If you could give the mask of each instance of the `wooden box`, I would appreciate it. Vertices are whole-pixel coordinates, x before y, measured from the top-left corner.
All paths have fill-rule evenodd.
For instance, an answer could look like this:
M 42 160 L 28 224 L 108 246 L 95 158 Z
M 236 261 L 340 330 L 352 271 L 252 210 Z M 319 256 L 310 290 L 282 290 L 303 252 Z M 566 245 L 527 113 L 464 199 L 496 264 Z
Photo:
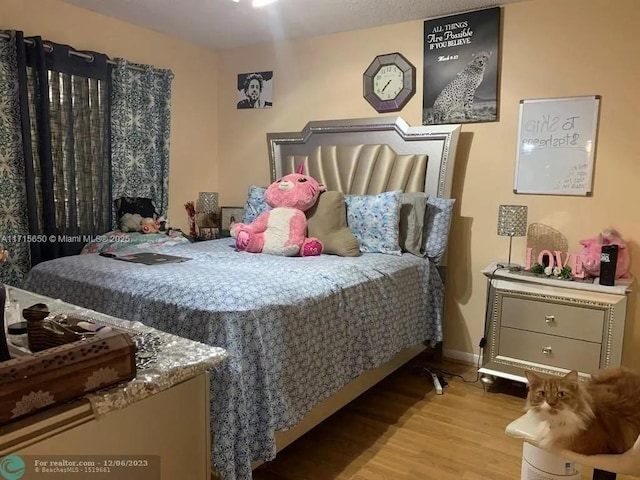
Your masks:
M 128 334 L 119 332 L 109 332 L 85 339 L 9 360 L 0 363 L 0 425 L 13 421 L 23 416 L 125 380 L 136 377 L 135 346 Z

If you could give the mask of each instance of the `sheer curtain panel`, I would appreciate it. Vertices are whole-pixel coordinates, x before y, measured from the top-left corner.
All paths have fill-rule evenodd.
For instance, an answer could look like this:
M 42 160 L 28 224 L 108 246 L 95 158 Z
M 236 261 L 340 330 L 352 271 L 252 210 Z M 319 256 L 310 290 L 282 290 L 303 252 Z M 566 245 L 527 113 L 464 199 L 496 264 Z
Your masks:
M 111 69 L 106 55 L 93 52 L 81 52 L 89 58 L 74 55 L 75 50 L 68 46 L 47 42 L 46 47 L 40 37 L 30 37 L 29 45 L 21 41 L 16 42 L 19 78 L 25 177 L 28 211 L 29 233 L 44 240 L 30 243 L 32 265 L 61 256 L 77 254 L 89 237 L 106 233 L 111 227 L 110 163 L 110 115 Z

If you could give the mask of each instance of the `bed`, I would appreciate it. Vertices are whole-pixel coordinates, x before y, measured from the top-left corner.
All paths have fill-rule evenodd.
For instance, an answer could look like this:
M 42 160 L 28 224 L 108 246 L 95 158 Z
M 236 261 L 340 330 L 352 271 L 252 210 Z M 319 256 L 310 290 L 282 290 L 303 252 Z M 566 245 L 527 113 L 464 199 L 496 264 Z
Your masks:
M 315 257 L 284 257 L 236 252 L 231 238 L 161 248 L 154 251 L 191 258 L 188 262 L 166 265 L 140 265 L 89 254 L 40 263 L 29 274 L 24 288 L 115 316 L 136 321 L 197 341 L 226 348 L 233 356 L 211 372 L 213 464 L 224 480 L 251 478 L 251 466 L 270 460 L 287 445 L 423 350 L 441 341 L 444 287 L 438 268 L 446 263 L 408 253 L 397 255 L 367 252 L 355 258 L 326 255 Z M 423 191 L 431 198 L 449 198 L 459 126 L 410 127 L 400 118 L 382 118 L 311 122 L 301 131 L 266 135 L 272 180 L 292 171 L 302 162 L 307 172 L 331 188 L 349 194 L 373 195 L 391 189 Z

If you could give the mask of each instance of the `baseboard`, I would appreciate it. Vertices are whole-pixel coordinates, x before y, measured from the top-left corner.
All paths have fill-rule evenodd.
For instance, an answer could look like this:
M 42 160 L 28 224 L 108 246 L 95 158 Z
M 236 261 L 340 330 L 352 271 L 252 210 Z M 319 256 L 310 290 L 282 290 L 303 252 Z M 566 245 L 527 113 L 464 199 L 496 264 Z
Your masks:
M 479 354 L 477 354 L 466 352 L 448 349 L 444 348 L 443 351 L 443 358 L 452 360 L 470 365 L 477 365 L 479 358 Z

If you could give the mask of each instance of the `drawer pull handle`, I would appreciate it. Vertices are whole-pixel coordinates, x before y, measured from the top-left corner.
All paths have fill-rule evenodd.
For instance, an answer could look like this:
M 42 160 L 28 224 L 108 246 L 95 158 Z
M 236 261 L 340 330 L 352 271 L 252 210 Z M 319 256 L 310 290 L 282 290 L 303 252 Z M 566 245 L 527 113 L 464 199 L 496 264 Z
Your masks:
M 545 347 L 542 349 L 542 353 L 546 355 L 552 354 L 552 347 L 548 346 L 549 347 Z
M 553 315 L 545 315 L 545 321 L 547 324 L 551 324 L 555 322 L 555 316 Z

